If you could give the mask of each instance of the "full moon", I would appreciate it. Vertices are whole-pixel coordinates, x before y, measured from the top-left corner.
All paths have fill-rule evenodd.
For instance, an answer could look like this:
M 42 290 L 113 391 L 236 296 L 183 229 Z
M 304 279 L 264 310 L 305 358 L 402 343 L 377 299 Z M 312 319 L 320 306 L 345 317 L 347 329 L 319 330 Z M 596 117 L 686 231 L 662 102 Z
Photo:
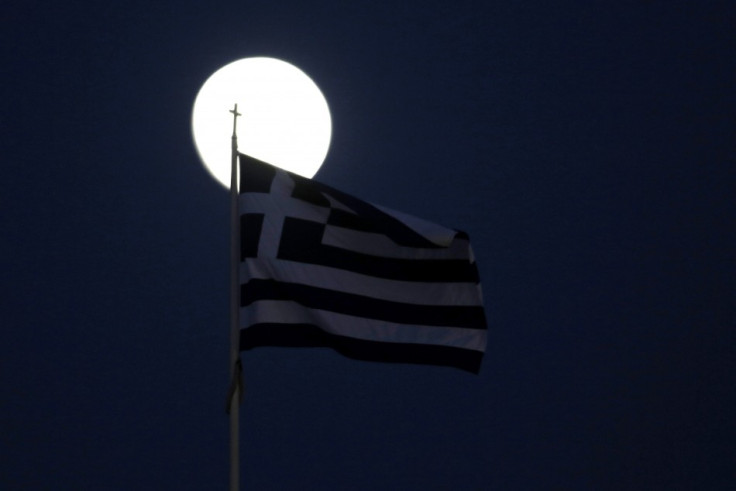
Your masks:
M 331 137 L 331 117 L 325 98 L 317 86 L 303 71 L 288 63 L 273 58 L 255 57 L 238 60 L 223 67 L 209 77 L 201 88 L 195 100 L 192 113 L 192 128 L 194 141 L 201 160 L 214 178 L 228 189 L 230 184 L 231 146 L 233 115 L 229 112 L 237 103 L 240 115 L 237 122 L 238 148 L 240 152 L 297 174 L 310 178 L 316 173 L 326 157 Z

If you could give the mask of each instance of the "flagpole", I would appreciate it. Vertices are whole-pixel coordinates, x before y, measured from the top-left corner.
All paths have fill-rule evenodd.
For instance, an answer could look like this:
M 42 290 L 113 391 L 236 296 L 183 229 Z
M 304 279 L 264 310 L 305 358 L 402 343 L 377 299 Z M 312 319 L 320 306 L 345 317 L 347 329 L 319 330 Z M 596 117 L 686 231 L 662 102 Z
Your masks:
M 231 237 L 230 244 L 231 248 L 230 275 L 230 356 L 231 384 L 228 403 L 230 427 L 230 491 L 239 491 L 239 405 L 242 394 L 241 364 L 239 358 L 239 318 L 240 298 L 239 275 L 240 253 L 239 243 L 240 235 L 240 223 L 238 207 L 237 158 L 237 138 L 236 129 L 237 117 L 241 115 L 237 111 L 237 104 L 235 104 L 234 109 L 229 111 L 233 114 L 233 130 L 232 139 L 230 195 L 231 201 Z

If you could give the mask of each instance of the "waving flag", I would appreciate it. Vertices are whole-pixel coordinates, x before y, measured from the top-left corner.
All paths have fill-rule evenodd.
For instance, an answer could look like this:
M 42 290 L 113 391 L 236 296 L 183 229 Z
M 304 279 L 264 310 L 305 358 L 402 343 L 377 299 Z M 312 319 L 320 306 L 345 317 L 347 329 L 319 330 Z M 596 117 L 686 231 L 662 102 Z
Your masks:
M 240 284 L 240 350 L 263 346 L 327 346 L 353 358 L 378 361 L 418 363 L 452 366 L 478 373 L 486 342 L 486 324 L 477 269 L 467 235 L 426 221 L 370 204 L 323 184 L 274 167 L 239 153 L 241 177 L 239 203 L 241 243 Z

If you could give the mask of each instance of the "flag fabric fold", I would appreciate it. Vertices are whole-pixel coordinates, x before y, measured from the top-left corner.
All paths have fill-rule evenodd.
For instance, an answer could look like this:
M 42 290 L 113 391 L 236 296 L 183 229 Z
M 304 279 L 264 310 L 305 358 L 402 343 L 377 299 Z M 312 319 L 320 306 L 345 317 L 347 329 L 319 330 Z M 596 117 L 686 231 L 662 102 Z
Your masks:
M 240 291 L 240 349 L 245 350 L 260 346 L 327 346 L 349 357 L 364 360 L 429 364 L 451 366 L 477 373 L 485 350 L 487 330 L 477 269 L 467 235 L 405 214 L 370 204 L 323 184 L 277 168 L 239 153 L 240 170 L 239 207 L 241 236 Z

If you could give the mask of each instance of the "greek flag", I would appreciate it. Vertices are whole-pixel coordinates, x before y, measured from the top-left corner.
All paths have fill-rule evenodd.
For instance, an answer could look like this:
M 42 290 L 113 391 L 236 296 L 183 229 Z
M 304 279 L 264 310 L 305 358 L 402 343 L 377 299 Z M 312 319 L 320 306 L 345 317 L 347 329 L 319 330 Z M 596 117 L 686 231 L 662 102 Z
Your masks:
M 368 203 L 323 184 L 277 168 L 240 153 L 240 213 L 240 349 L 245 350 L 260 346 L 313 346 L 330 347 L 351 358 L 378 361 L 416 363 L 451 366 L 477 373 L 485 350 L 487 330 L 477 269 L 467 234 Z

